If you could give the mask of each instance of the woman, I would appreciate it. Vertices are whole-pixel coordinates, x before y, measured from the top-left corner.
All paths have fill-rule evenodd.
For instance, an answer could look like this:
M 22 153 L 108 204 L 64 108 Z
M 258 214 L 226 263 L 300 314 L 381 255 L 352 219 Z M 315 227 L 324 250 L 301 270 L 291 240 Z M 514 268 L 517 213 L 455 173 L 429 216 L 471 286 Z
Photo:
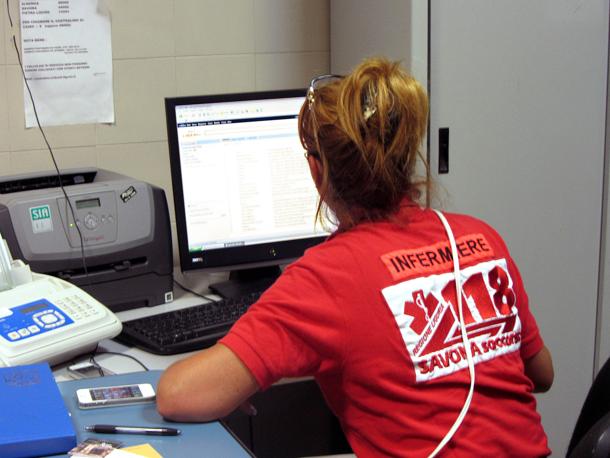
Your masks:
M 450 240 L 438 215 L 417 203 L 426 180 L 417 179 L 418 150 L 426 129 L 429 103 L 422 87 L 396 64 L 383 59 L 367 59 L 348 76 L 314 78 L 300 113 L 299 130 L 314 183 L 321 197 L 317 215 L 335 219 L 339 227 L 325 243 L 313 248 L 291 266 L 217 345 L 168 368 L 158 385 L 158 410 L 167 418 L 184 421 L 204 421 L 225 416 L 259 389 L 265 389 L 282 377 L 314 375 L 357 456 L 429 456 L 444 439 L 449 442 L 441 451 L 447 456 L 544 456 L 550 453 L 532 392 L 548 390 L 554 378 L 551 357 L 541 338 L 518 271 L 499 235 L 488 225 L 470 216 L 446 214 L 461 268 L 461 283 L 456 285 Z M 470 407 L 454 435 L 448 434 L 469 396 L 473 368 L 475 377 Z M 460 313 L 456 286 L 463 291 Z

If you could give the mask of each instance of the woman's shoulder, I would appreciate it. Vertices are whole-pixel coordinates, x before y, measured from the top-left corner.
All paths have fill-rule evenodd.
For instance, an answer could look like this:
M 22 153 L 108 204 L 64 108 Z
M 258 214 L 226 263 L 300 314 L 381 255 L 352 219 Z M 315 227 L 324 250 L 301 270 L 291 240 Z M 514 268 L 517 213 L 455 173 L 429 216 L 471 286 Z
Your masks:
M 352 234 L 340 232 L 333 233 L 322 242 L 306 250 L 300 260 L 306 262 L 311 262 L 323 258 L 330 260 L 335 259 L 340 260 L 350 253 L 349 246 L 351 242 Z
M 460 225 L 472 227 L 474 229 L 479 228 L 485 230 L 489 230 L 497 233 L 496 229 L 487 221 L 480 217 L 469 214 L 454 212 L 441 211 L 445 215 L 449 222 L 453 222 Z
M 370 246 L 371 235 L 362 233 L 354 230 L 349 230 L 345 231 L 340 231 L 332 234 L 325 240 L 317 245 L 307 249 L 302 256 L 289 265 L 286 269 L 303 272 L 304 270 L 315 275 L 323 274 L 325 276 L 342 277 L 346 272 L 351 270 L 353 266 L 358 264 L 358 254 L 362 252 L 363 246 Z
M 506 243 L 498 231 L 487 221 L 479 217 L 468 214 L 449 212 L 443 212 L 451 226 L 461 233 L 481 233 L 493 243 L 499 245 L 502 249 L 507 250 Z

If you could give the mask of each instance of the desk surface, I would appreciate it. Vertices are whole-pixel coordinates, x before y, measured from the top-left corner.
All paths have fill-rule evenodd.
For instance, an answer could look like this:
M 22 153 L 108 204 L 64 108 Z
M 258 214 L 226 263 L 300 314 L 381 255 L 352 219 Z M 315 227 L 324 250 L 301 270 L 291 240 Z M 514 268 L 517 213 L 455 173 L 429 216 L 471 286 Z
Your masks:
M 127 346 L 110 339 L 105 339 L 99 343 L 95 358 L 100 365 L 116 374 L 120 374 L 143 371 L 143 367 L 135 361 L 122 355 L 127 355 L 135 358 L 151 370 L 164 370 L 172 363 L 196 352 L 173 355 L 157 355 L 132 347 Z M 120 320 L 124 321 L 192 306 L 206 300 L 187 293 L 176 298 L 173 302 L 150 307 L 145 307 L 116 313 Z M 71 361 L 67 361 L 61 364 L 54 366 L 53 370 L 55 378 L 58 382 L 73 380 L 65 368 Z M 75 361 L 88 361 L 88 355 L 84 355 Z M 109 354 L 103 352 L 110 352 L 119 354 Z
M 131 358 L 135 358 L 151 370 L 164 370 L 175 362 L 197 352 L 197 351 L 172 355 L 156 355 L 134 347 L 130 347 L 111 339 L 105 339 L 99 343 L 95 359 L 104 369 L 108 369 L 115 374 L 123 374 L 142 371 L 143 367 Z M 120 312 L 116 314 L 122 322 L 153 314 L 157 314 L 192 306 L 207 300 L 189 293 L 183 293 L 172 302 L 151 307 L 146 307 Z M 70 381 L 74 379 L 68 372 L 66 368 L 70 361 L 66 361 L 53 367 L 54 376 L 57 382 Z M 311 377 L 281 379 L 278 384 L 311 379 Z M 89 360 L 89 355 L 85 354 L 74 361 L 85 361 Z
M 198 423 L 172 423 L 164 421 L 157 411 L 154 403 L 83 410 L 78 408 L 75 395 L 76 389 L 87 387 L 149 382 L 155 387 L 161 371 L 149 371 L 104 377 L 62 382 L 58 384 L 65 403 L 69 410 L 77 433 L 77 441 L 80 442 L 89 437 L 122 441 L 126 445 L 151 444 L 164 458 L 197 456 L 198 457 L 248 457 L 252 456 L 230 432 L 220 422 Z M 178 436 L 113 435 L 91 433 L 84 430 L 85 426 L 94 424 L 111 424 L 137 426 L 161 426 L 176 427 L 183 432 Z

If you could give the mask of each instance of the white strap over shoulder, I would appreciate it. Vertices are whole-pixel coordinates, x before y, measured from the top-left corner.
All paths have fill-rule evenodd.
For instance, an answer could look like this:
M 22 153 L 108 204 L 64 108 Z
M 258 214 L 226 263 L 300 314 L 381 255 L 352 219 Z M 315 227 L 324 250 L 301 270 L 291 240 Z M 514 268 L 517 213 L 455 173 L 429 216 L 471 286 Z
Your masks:
M 450 242 L 453 262 L 456 290 L 457 305 L 458 309 L 462 340 L 467 358 L 468 365 L 470 376 L 470 386 L 468 394 L 463 406 L 455 422 L 442 440 L 429 456 L 431 458 L 436 456 L 451 439 L 461 424 L 470 406 L 474 391 L 475 379 L 475 373 L 471 347 L 463 317 L 462 292 L 462 286 L 458 252 L 456 242 L 451 228 L 446 218 L 440 211 L 433 209 L 433 210 L 442 222 Z

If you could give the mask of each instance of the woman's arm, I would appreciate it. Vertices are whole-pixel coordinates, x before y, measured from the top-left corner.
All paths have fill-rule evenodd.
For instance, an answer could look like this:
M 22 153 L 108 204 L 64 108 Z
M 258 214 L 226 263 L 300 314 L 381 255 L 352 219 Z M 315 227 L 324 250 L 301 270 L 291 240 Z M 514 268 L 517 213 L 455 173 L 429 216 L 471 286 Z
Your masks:
M 249 370 L 235 354 L 227 347 L 221 344 L 217 344 L 212 347 L 173 364 L 162 375 L 157 386 L 157 409 L 162 416 L 168 419 L 176 421 L 211 421 L 226 416 L 243 403 L 260 388 Z
M 524 362 L 525 374 L 531 379 L 534 384 L 534 392 L 546 392 L 551 388 L 554 378 L 554 370 L 551 355 L 547 347 L 545 345 L 538 353 Z

